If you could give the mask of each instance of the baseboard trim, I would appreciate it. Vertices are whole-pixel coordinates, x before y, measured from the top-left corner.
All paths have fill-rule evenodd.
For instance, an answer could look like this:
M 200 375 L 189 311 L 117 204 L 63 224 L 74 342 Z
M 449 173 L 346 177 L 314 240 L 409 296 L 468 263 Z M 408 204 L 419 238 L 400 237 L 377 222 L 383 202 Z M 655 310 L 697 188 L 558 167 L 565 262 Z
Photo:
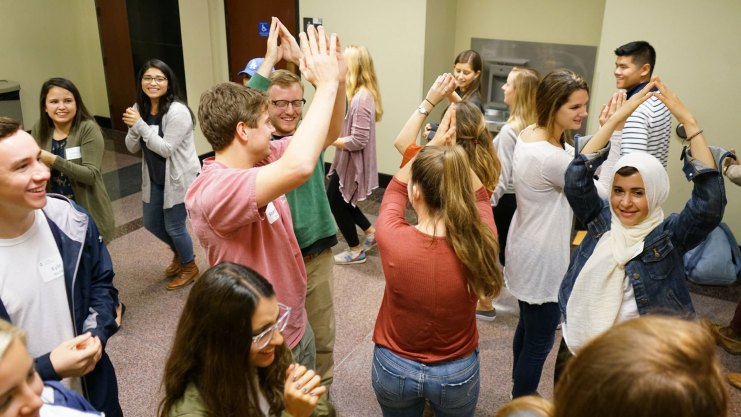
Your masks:
M 103 128 L 112 129 L 112 125 L 111 118 L 97 115 L 95 115 L 94 118 L 96 122 L 99 126 Z

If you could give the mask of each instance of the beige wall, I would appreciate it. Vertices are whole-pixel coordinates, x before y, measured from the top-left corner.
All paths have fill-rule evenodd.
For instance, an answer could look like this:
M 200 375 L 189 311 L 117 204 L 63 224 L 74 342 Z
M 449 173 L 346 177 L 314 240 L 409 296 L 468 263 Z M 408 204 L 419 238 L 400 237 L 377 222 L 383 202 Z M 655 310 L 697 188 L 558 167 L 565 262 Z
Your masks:
M 448 0 L 428 0 L 426 14 L 424 62 L 423 74 L 422 95 L 426 93 L 439 75 L 445 72 L 451 72 L 455 55 L 454 51 L 455 39 L 451 34 L 455 33 L 457 2 Z M 441 119 L 445 104 L 437 106 L 431 113 L 427 120 L 436 122 Z
M 41 0 L 3 1 L 3 15 L 8 16 L 0 27 L 0 39 L 12 46 L 4 49 L 0 78 L 19 82 L 21 86 L 21 102 L 25 126 L 29 129 L 39 117 L 38 93 L 42 83 L 50 77 L 59 76 L 71 79 L 79 88 L 87 107 L 93 114 L 110 117 L 94 1 L 50 2 Z M 187 89 L 191 92 L 188 105 L 197 113 L 199 94 L 215 83 L 228 80 L 227 55 L 223 2 L 219 0 L 191 0 L 180 3 L 180 11 Z M 201 154 L 212 150 L 197 128 L 196 135 L 197 151 Z
M 595 46 L 599 44 L 605 0 L 561 0 L 557 1 L 527 0 L 510 1 L 500 0 L 457 0 L 457 9 L 455 31 L 455 51 L 469 50 L 471 38 L 482 38 Z M 456 52 L 451 52 L 454 58 Z
M 187 91 L 189 91 L 188 104 L 192 111 L 197 115 L 200 94 L 218 82 L 228 81 L 228 63 L 224 12 L 223 1 L 217 0 L 189 0 L 180 2 L 179 8 Z M 195 133 L 195 139 L 196 149 L 199 155 L 204 154 L 212 150 L 202 133 L 198 124 Z
M 0 38 L 3 42 L 3 57 L 0 66 L 0 78 L 19 82 L 21 87 L 20 95 L 25 128 L 30 129 L 39 117 L 38 95 L 43 82 L 52 77 L 63 77 L 72 80 L 79 89 L 87 107 L 92 113 L 107 116 L 109 113 L 94 1 L 51 2 L 42 0 L 26 0 L 22 1 L 2 1 L 3 22 L 0 26 Z
M 373 57 L 379 83 L 384 110 L 384 118 L 376 126 L 377 155 L 379 172 L 393 174 L 397 171 L 401 158 L 392 145 L 394 138 L 411 113 L 417 106 L 423 97 L 422 88 L 422 77 L 424 64 L 426 8 L 426 0 L 397 1 L 393 0 L 376 0 L 372 4 L 358 0 L 301 0 L 299 13 L 302 22 L 303 17 L 321 17 L 327 31 L 340 33 L 343 45 L 358 44 L 366 46 Z M 334 153 L 330 148 L 325 155 L 326 160 L 331 161 Z M 307 99 L 311 95 L 312 87 L 306 87 Z M 362 9 L 362 17 L 356 14 Z
M 741 3 L 737 0 L 721 0 L 703 3 L 691 0 L 668 0 L 649 2 L 642 0 L 607 0 L 596 67 L 591 109 L 593 114 L 615 89 L 612 71 L 614 67 L 614 48 L 627 42 L 642 39 L 650 42 L 657 50 L 656 75 L 660 75 L 670 88 L 679 94 L 683 101 L 694 113 L 705 133 L 706 139 L 714 145 L 741 150 L 736 123 L 741 107 L 738 103 L 741 92 L 738 73 L 741 66 L 741 49 L 738 45 L 741 35 L 741 27 L 738 23 L 741 16 Z M 681 210 L 691 193 L 691 186 L 682 174 L 679 158 L 681 147 L 675 136 L 671 143 L 668 168 L 672 190 L 664 209 L 667 214 Z M 726 180 L 728 204 L 724 221 L 730 225 L 736 236 L 741 236 L 741 188 Z M 636 21 L 630 27 L 639 28 L 626 32 L 626 21 Z

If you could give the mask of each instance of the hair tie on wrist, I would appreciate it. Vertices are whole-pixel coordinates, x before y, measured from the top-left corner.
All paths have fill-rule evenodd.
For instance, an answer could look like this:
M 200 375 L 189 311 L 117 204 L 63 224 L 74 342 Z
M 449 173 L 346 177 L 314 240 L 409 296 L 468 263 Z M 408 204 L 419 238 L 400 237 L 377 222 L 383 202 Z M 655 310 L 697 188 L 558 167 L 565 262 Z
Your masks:
M 435 107 L 435 104 L 434 104 L 429 100 L 425 97 L 424 100 L 426 101 L 434 107 Z
M 703 129 L 700 129 L 699 131 L 688 137 L 684 140 L 687 142 L 691 141 L 691 139 L 692 139 L 703 133 Z

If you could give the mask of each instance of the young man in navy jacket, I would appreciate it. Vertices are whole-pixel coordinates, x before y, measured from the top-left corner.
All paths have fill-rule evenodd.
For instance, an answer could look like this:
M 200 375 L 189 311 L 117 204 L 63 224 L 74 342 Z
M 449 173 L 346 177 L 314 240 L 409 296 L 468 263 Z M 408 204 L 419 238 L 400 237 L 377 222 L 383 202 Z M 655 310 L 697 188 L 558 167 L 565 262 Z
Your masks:
M 58 195 L 47 195 L 45 191 L 50 171 L 40 160 L 40 150 L 34 139 L 20 128 L 20 122 L 0 116 L 0 317 L 11 322 L 28 333 L 28 350 L 35 358 L 36 369 L 43 380 L 62 380 L 64 384 L 84 394 L 96 409 L 104 411 L 107 417 L 122 417 L 114 368 L 104 350 L 108 338 L 116 332 L 115 308 L 118 303 L 118 294 L 111 281 L 114 275 L 110 256 L 91 217 L 72 201 Z

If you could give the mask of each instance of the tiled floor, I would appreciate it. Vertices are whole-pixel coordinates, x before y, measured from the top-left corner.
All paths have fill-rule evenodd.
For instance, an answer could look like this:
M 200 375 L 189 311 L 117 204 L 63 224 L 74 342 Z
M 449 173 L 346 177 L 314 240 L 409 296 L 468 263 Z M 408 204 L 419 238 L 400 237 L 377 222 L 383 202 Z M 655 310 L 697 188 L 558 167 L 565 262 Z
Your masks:
M 106 172 L 118 181 L 118 190 L 136 190 L 133 194 L 117 193 L 113 203 L 120 235 L 109 246 L 116 272 L 115 282 L 128 308 L 123 327 L 108 343 L 107 349 L 117 369 L 122 406 L 127 416 L 144 417 L 155 416 L 160 395 L 158 391 L 162 370 L 178 318 L 189 289 L 171 292 L 164 289 L 166 281 L 160 276 L 171 258 L 171 251 L 141 227 L 141 195 L 135 188 L 140 186 L 139 160 L 130 154 L 106 153 Z M 384 281 L 377 250 L 372 250 L 366 264 L 334 267 L 334 278 L 337 337 L 335 351 L 335 378 L 331 394 L 340 416 L 375 416 L 380 414 L 370 383 L 371 335 L 384 287 Z M 482 380 L 477 415 L 490 417 L 509 399 L 511 358 L 511 343 L 518 313 L 514 298 L 505 293 L 497 299 L 498 318 L 492 322 L 479 322 Z M 735 307 L 727 289 L 696 290 L 693 299 L 699 315 L 720 322 L 728 322 Z M 551 398 L 555 348 L 547 360 L 539 391 L 544 397 Z M 732 356 L 719 349 L 722 364 L 728 370 L 741 372 L 741 356 Z M 741 391 L 730 389 L 731 407 L 729 415 L 741 415 Z M 377 213 L 378 201 L 368 201 L 361 206 L 370 215 Z M 202 270 L 206 268 L 203 252 L 196 242 L 197 263 Z M 341 242 L 333 249 L 337 252 L 345 248 Z M 120 142 L 110 146 L 120 148 Z

